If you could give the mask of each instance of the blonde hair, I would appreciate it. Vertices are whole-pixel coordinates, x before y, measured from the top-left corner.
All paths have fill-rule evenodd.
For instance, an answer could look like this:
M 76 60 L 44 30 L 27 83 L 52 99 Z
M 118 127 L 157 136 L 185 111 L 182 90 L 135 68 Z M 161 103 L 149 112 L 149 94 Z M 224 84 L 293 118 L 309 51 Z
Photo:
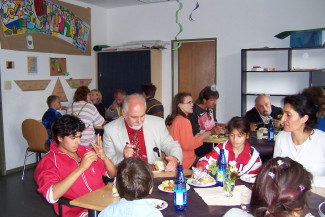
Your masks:
M 98 103 L 102 102 L 102 96 L 101 92 L 97 89 L 92 89 L 91 92 L 95 92 L 97 94 L 98 98 L 97 104 Z

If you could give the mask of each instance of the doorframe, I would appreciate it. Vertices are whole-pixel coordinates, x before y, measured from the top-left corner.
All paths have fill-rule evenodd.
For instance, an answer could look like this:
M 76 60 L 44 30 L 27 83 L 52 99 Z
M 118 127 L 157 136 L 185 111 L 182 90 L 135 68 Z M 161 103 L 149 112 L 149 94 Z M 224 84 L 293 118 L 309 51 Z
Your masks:
M 2 100 L 2 96 L 1 81 L 2 83 L 1 76 L 1 66 L 0 69 L 0 103 L 0 169 L 1 175 L 6 175 L 5 155 L 4 153 L 5 149 L 4 145 L 3 122 L 3 117 Z
M 172 40 L 171 47 L 172 56 L 171 54 L 172 60 L 172 100 L 174 97 L 178 92 L 178 50 L 177 48 L 179 44 L 180 41 L 180 43 L 187 42 L 195 42 L 214 41 L 215 43 L 215 82 L 214 82 L 217 86 L 217 38 L 200 38 L 196 39 L 190 39 Z

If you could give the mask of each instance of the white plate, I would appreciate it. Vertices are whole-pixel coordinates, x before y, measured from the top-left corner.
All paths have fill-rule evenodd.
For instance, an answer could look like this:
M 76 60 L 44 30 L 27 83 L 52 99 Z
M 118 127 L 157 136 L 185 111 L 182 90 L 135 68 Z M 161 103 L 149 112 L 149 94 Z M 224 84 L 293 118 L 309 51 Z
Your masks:
M 240 179 L 245 182 L 250 183 L 254 183 L 255 181 L 256 180 L 253 181 L 249 180 L 253 177 L 256 177 L 256 174 L 245 174 L 241 176 L 240 175 Z
M 168 191 L 164 190 L 162 185 L 161 183 L 158 187 L 159 190 L 165 192 L 170 193 L 174 193 L 174 191 Z M 190 188 L 190 187 L 187 183 L 186 185 L 186 190 L 187 192 Z
M 159 210 L 163 210 L 167 208 L 168 207 L 168 203 L 165 201 L 158 199 L 146 198 L 148 199 L 146 199 L 149 204 L 154 207 L 158 209 Z M 160 207 L 157 207 L 158 206 Z
M 214 178 L 211 178 L 215 181 L 208 183 L 205 184 L 200 182 L 198 183 L 193 183 L 193 179 L 191 178 L 187 180 L 187 183 L 190 185 L 197 187 L 208 187 L 212 186 L 216 184 L 216 182 Z

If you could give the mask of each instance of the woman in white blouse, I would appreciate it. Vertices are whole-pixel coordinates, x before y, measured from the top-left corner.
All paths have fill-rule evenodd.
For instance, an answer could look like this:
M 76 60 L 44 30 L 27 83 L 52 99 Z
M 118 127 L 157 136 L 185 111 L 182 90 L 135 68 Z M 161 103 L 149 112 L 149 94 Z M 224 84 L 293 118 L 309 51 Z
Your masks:
M 320 187 L 325 187 L 325 133 L 313 127 L 317 124 L 317 118 L 318 106 L 311 99 L 308 95 L 298 94 L 297 95 L 287 96 L 284 99 L 283 115 L 281 120 L 284 130 L 277 135 L 274 152 L 274 157 L 288 157 L 302 164 L 307 170 L 313 174 L 314 178 L 313 186 Z

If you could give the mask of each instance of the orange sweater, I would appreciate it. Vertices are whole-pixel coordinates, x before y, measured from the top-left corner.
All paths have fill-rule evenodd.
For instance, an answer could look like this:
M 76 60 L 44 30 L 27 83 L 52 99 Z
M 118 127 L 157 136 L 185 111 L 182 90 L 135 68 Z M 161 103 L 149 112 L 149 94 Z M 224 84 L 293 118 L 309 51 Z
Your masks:
M 203 140 L 200 136 L 196 138 L 193 135 L 192 131 L 192 127 L 190 121 L 182 116 L 178 115 L 173 121 L 173 122 L 170 128 L 169 127 L 169 132 L 173 139 L 179 143 L 182 149 L 183 157 L 182 165 L 184 169 L 189 169 L 194 162 L 196 158 L 195 152 L 194 150 L 199 147 L 203 144 Z

